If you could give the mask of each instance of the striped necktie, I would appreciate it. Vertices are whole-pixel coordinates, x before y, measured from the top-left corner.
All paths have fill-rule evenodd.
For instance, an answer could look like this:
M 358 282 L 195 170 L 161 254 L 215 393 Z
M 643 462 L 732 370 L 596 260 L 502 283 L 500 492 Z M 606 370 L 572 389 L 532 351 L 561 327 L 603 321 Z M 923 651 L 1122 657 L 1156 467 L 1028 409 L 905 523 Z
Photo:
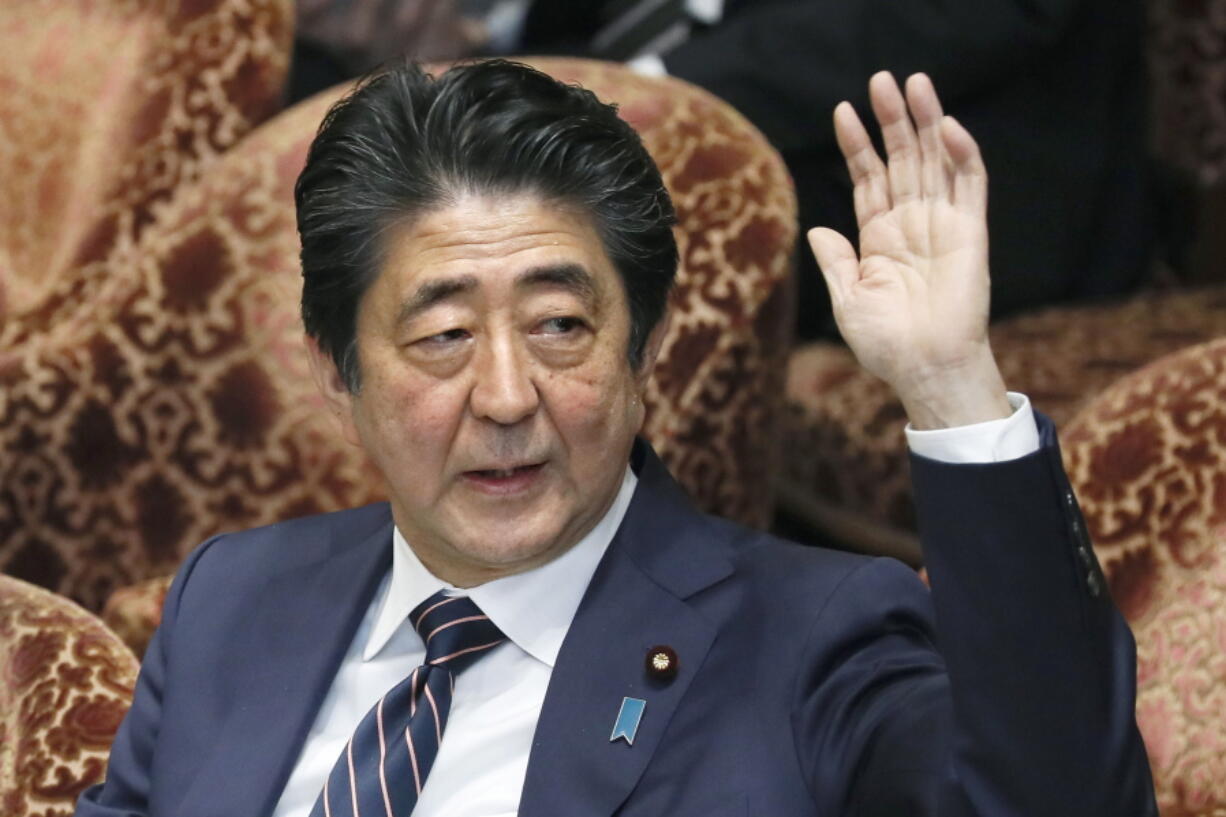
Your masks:
M 606 22 L 596 33 L 589 46 L 591 55 L 606 60 L 625 61 L 645 53 L 662 53 L 683 42 L 690 35 L 691 21 L 686 12 L 684 0 L 609 0 L 602 9 L 601 13 Z
M 448 718 L 456 674 L 485 653 L 505 640 L 505 636 L 467 596 L 446 596 L 441 590 L 414 609 L 409 618 L 427 646 L 425 661 L 410 676 L 386 693 L 363 718 L 334 766 L 311 813 L 311 817 L 410 817 L 434 762 Z

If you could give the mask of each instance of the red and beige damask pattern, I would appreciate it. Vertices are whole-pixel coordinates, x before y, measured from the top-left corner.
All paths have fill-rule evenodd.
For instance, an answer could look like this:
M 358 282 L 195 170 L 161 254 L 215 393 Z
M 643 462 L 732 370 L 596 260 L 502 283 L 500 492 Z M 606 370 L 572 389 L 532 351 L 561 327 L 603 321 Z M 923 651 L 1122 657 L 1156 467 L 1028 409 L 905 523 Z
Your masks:
M 0 284 L 6 312 L 0 316 L 0 569 L 58 588 L 68 551 L 53 546 L 57 527 L 100 532 L 90 547 L 105 562 L 115 551 L 107 520 L 113 509 L 76 506 L 65 496 L 83 485 L 105 493 L 109 461 L 129 454 L 107 431 L 109 414 L 130 371 L 142 369 L 98 340 L 98 318 L 113 314 L 141 277 L 143 236 L 157 223 L 173 192 L 198 179 L 211 161 L 279 106 L 292 35 L 292 0 L 8 0 L 0 5 Z M 76 375 L 86 358 L 115 376 L 85 386 Z M 96 588 L 77 597 L 95 604 L 105 584 L 87 577 Z M 71 420 L 60 412 L 73 403 L 88 408 Z M 67 478 L 62 466 L 79 463 L 82 472 Z
M 887 384 L 863 371 L 845 347 L 819 342 L 798 349 L 789 361 L 782 479 L 790 486 L 788 497 L 850 512 L 871 524 L 902 532 L 914 530 L 914 515 L 904 434 L 905 414 Z M 1166 354 L 1226 334 L 1226 286 L 1159 294 L 1150 293 L 1117 303 L 1079 307 L 1058 307 L 1004 321 L 991 327 L 991 342 L 1007 386 L 1030 396 L 1034 406 L 1061 426 L 1086 402 L 1121 377 Z
M 104 623 L 139 657 L 143 657 L 150 641 L 161 621 L 164 603 L 175 575 L 172 573 L 119 588 L 108 597 L 100 615 Z
M 0 574 L 0 812 L 6 817 L 66 817 L 73 813 L 76 797 L 83 789 L 102 779 L 113 737 L 130 703 L 139 664 L 127 647 L 96 618 L 60 596 Z
M 292 35 L 292 0 L 5 0 L 0 5 L 0 290 L 0 356 L 39 332 L 58 331 L 87 319 L 90 302 L 102 296 L 103 284 L 123 264 L 118 257 L 103 265 L 103 260 L 131 246 L 179 184 L 198 178 L 207 163 L 280 106 Z
M 1121 380 L 1094 399 L 1067 426 L 1062 434 L 1066 463 L 1114 598 L 1134 629 L 1138 648 L 1138 721 L 1148 749 L 1162 817 L 1221 817 L 1226 814 L 1226 338 L 1175 353 Z
M 328 92 L 279 115 L 222 156 L 199 184 L 181 190 L 141 236 L 75 333 L 28 348 L 0 371 L 0 443 L 6 458 L 0 477 L 0 568 L 57 590 L 95 610 L 118 587 L 172 571 L 190 548 L 211 534 L 376 500 L 382 490 L 359 450 L 346 444 L 315 391 L 303 349 L 298 309 L 300 274 L 291 189 L 318 123 L 338 92 Z M 795 232 L 793 192 L 782 163 L 757 132 L 723 103 L 677 80 L 641 78 L 620 67 L 569 61 L 540 62 L 549 71 L 618 101 L 661 165 L 677 203 L 683 259 L 672 325 L 649 397 L 648 435 L 704 508 L 759 524 L 769 516 L 774 430 L 787 348 L 789 260 Z

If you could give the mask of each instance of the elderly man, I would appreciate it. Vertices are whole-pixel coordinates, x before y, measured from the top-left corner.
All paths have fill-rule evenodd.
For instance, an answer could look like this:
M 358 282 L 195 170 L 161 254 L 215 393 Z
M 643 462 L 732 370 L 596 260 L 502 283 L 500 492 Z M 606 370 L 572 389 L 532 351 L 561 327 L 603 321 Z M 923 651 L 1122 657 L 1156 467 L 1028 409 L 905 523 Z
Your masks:
M 912 76 L 905 98 L 888 74 L 872 78 L 871 96 L 890 160 L 883 164 L 850 105 L 835 110 L 835 128 L 854 181 L 861 254 L 843 236 L 821 228 L 810 235 L 845 336 L 864 364 L 896 387 L 910 415 L 916 489 L 933 594 L 899 563 L 794 546 L 695 512 L 642 439 L 642 393 L 667 326 L 666 301 L 676 264 L 671 201 L 634 132 L 591 95 L 514 64 L 493 62 L 455 68 L 435 80 L 408 66 L 374 78 L 336 107 L 323 123 L 297 187 L 308 345 L 319 383 L 349 438 L 367 451 L 385 476 L 391 502 L 212 539 L 188 558 L 173 587 L 103 785 L 83 794 L 78 815 L 538 815 L 542 817 L 698 815 L 1142 815 L 1155 813 L 1144 751 L 1133 721 L 1134 660 L 1129 632 L 1104 592 L 1049 426 L 1003 386 L 987 343 L 986 176 L 973 138 L 942 111 L 929 80 Z

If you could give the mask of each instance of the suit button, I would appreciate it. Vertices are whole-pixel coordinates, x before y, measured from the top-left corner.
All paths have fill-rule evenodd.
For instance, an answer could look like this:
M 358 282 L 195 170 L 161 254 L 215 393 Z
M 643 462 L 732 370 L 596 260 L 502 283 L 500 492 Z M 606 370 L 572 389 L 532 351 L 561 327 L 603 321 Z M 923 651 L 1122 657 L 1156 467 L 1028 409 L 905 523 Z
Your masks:
M 1090 570 L 1087 574 L 1086 580 L 1089 592 L 1092 598 L 1099 598 L 1103 589 L 1102 584 L 1102 580 L 1098 572 L 1094 570 Z
M 1094 568 L 1094 559 L 1092 554 L 1088 547 L 1084 544 L 1078 546 L 1076 551 L 1077 555 L 1085 567 L 1090 568 Z

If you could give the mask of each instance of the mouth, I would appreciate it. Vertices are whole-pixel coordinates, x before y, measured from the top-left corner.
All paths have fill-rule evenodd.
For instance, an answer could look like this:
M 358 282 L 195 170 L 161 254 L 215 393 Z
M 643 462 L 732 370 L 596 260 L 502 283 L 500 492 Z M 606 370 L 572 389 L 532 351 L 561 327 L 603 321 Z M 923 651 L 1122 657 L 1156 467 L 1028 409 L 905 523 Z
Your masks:
M 504 468 L 471 470 L 463 472 L 462 477 L 472 487 L 484 493 L 496 495 L 505 495 L 518 493 L 528 490 L 538 481 L 545 466 L 544 462 Z

